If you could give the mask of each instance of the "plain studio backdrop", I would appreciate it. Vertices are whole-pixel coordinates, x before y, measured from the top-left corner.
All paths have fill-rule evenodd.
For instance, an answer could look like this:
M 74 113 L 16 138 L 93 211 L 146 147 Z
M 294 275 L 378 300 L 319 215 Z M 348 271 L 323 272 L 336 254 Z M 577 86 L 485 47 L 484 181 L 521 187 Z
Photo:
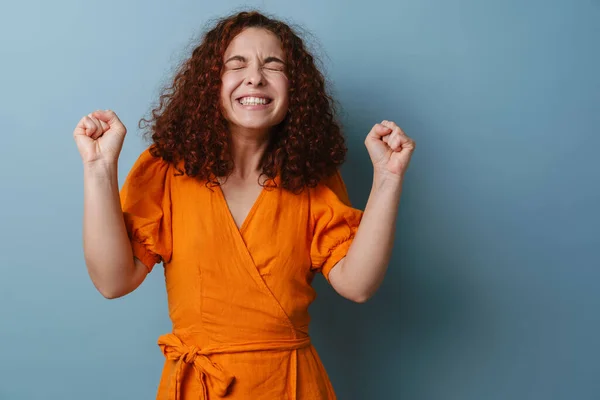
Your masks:
M 0 255 L 0 400 L 153 399 L 164 360 L 155 340 L 170 329 L 162 270 L 159 265 L 137 291 L 119 300 L 105 300 L 94 288 L 85 269 L 81 240 L 83 187 L 81 161 L 71 134 L 80 117 L 98 108 L 115 109 L 129 129 L 120 161 L 120 183 L 145 145 L 136 124 L 147 113 L 179 63 L 190 51 L 208 21 L 249 6 L 304 27 L 304 36 L 320 59 L 339 104 L 349 148 L 348 163 L 342 168 L 354 206 L 364 207 L 371 187 L 372 167 L 362 141 L 372 125 L 384 119 L 394 120 L 418 143 L 404 185 L 393 257 L 386 280 L 374 298 L 362 306 L 339 297 L 320 276 L 316 282 L 319 297 L 312 307 L 311 335 L 341 399 L 491 400 L 540 399 L 600 399 L 600 155 L 600 2 L 596 0 L 485 0 L 257 1 L 246 3 L 231 1 L 25 1 L 4 2 L 0 8 Z

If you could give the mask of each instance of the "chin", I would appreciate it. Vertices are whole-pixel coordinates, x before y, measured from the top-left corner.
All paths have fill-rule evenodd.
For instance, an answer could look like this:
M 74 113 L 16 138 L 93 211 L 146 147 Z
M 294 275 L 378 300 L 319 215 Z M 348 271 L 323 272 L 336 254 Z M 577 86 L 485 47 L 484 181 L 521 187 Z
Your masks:
M 278 121 L 265 121 L 263 120 L 259 121 L 245 120 L 241 121 L 233 121 L 233 125 L 237 126 L 239 128 L 253 130 L 270 130 L 281 123 L 281 121 L 277 122 Z

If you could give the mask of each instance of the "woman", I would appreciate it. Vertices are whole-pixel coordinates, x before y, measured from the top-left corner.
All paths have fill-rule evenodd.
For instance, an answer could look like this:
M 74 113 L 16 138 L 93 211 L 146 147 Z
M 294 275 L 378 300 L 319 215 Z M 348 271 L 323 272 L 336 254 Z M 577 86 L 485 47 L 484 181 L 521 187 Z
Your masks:
M 156 263 L 163 262 L 173 332 L 160 337 L 158 343 L 167 358 L 158 390 L 158 399 L 335 399 L 334 391 L 308 335 L 308 306 L 316 297 L 311 285 L 315 272 L 321 272 L 340 295 L 359 303 L 366 301 L 381 285 L 390 256 L 403 178 L 415 145 L 394 122 L 376 123 L 364 140 L 375 169 L 372 189 L 365 212 L 349 207 L 346 191 L 337 169 L 343 161 L 346 149 L 323 78 L 303 44 L 287 25 L 254 12 L 242 13 L 220 20 L 182 67 L 151 116 L 152 145 L 138 158 L 119 193 L 117 179 L 117 160 L 127 131 L 113 111 L 97 111 L 82 118 L 73 132 L 84 166 L 84 256 L 93 285 L 108 299 L 123 296 L 137 288 Z

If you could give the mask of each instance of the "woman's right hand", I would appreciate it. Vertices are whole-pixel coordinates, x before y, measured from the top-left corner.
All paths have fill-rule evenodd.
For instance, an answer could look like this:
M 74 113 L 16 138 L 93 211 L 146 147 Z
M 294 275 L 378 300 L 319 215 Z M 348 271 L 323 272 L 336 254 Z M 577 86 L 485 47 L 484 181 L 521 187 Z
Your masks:
M 74 130 L 73 135 L 84 164 L 110 164 L 117 163 L 127 130 L 114 111 L 106 110 L 98 110 L 83 117 L 79 122 Z

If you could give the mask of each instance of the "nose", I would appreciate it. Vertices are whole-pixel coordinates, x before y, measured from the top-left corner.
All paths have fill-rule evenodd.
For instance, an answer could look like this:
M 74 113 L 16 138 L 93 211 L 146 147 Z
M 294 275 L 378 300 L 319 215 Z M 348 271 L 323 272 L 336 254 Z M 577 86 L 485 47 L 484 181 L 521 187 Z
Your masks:
M 253 65 L 247 69 L 248 73 L 246 77 L 246 85 L 259 86 L 264 86 L 265 82 L 263 71 L 260 65 Z

